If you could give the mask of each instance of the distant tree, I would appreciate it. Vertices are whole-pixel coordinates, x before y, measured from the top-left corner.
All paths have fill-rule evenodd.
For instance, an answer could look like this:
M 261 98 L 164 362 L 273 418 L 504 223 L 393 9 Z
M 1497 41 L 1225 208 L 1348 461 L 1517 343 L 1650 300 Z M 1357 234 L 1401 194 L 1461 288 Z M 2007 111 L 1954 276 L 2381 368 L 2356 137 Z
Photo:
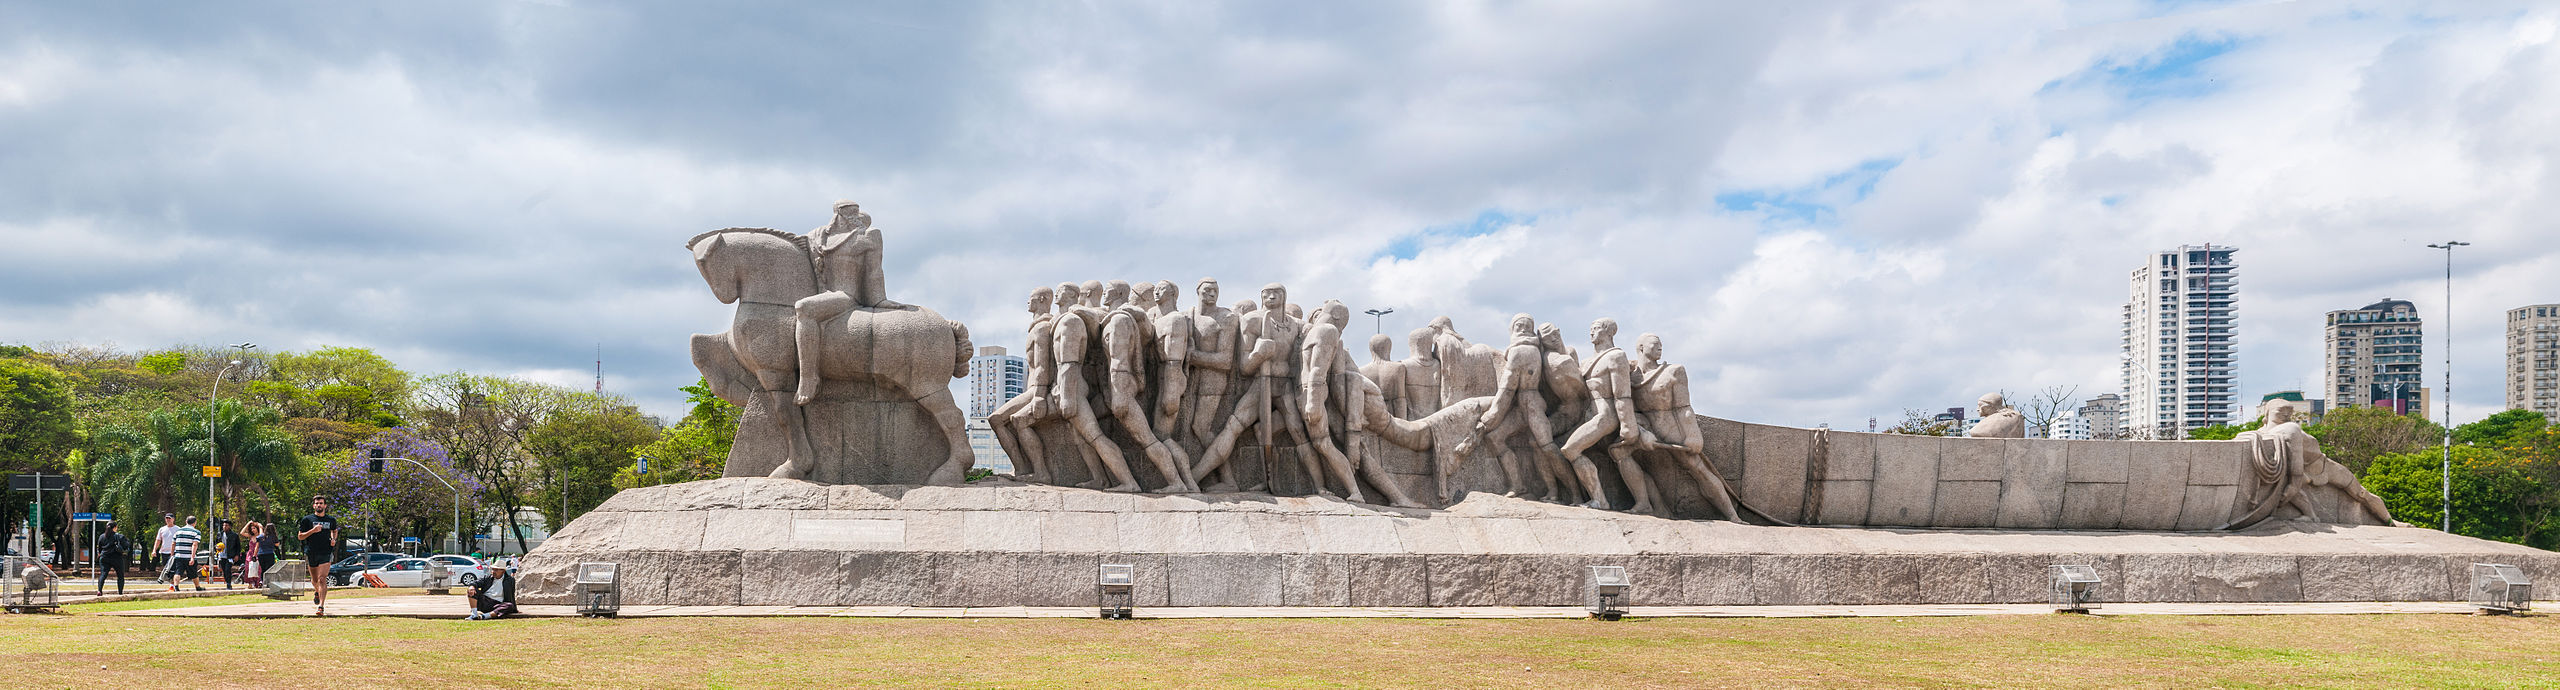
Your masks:
M 63 373 L 44 363 L 18 357 L 0 358 L 0 472 L 64 472 L 70 457 L 81 447 L 82 441 L 73 412 L 72 384 Z M 19 525 L 26 505 L 17 495 L 0 502 L 0 524 Z
M 2399 414 L 2387 408 L 2348 407 L 2329 410 L 2320 423 L 2306 426 L 2304 430 L 2319 439 L 2325 454 L 2361 475 L 2374 459 L 2384 454 L 2409 452 L 2441 443 L 2442 427 L 2423 419 Z
M 1905 408 L 1904 418 L 1899 424 L 1884 430 L 1884 433 L 1931 436 L 1954 436 L 1963 434 L 1960 421 L 1948 420 L 1936 420 L 1933 413 L 1917 409 Z
M 444 533 L 451 530 L 454 493 L 446 487 L 447 482 L 461 490 L 464 515 L 478 515 L 475 498 L 480 492 L 478 484 L 458 470 L 443 448 L 407 429 L 394 428 L 377 432 L 349 449 L 333 455 L 324 463 L 315 490 L 338 504 L 350 506 L 344 518 L 354 524 L 381 528 L 391 536 L 424 536 Z M 416 465 L 400 460 L 386 460 L 382 472 L 372 472 L 369 450 L 382 449 L 388 457 L 415 459 Z M 463 547 L 468 548 L 468 534 L 461 536 Z
M 2203 427 L 2191 430 L 2187 434 L 2187 440 L 2229 440 L 2235 438 L 2241 432 L 2252 431 L 2261 428 L 2262 421 L 2253 421 L 2240 425 L 2218 425 Z
M 2452 521 L 2453 533 L 2548 548 L 2556 540 L 2548 504 L 2531 500 L 2543 490 L 2519 460 L 2495 449 L 2466 445 L 2452 447 Z M 2441 449 L 2388 453 L 2373 459 L 2361 483 L 2386 501 L 2396 519 L 2430 529 L 2442 524 L 2444 453 Z M 2525 510 L 2539 504 L 2543 510 Z
M 81 439 L 73 412 L 72 384 L 63 373 L 51 366 L 24 358 L 0 358 L 0 471 L 59 471 L 65 458 L 80 446 Z
M 634 463 L 616 470 L 612 484 L 618 489 L 718 478 L 724 474 L 727 457 L 734 440 L 741 409 L 712 394 L 706 382 L 699 381 L 694 385 L 681 388 L 691 405 L 688 415 L 649 444 L 633 451 Z M 635 460 L 642 457 L 649 459 L 648 473 L 639 472 Z
M 2519 409 L 2502 411 L 2475 422 L 2458 426 L 2454 431 L 2455 443 L 2489 446 L 2501 446 L 2526 434 L 2540 431 L 2550 423 L 2541 412 Z
M 2025 419 L 2027 436 L 2031 438 L 2044 438 L 2050 436 L 2052 423 L 2065 413 L 2075 409 L 2077 385 L 2066 387 L 2057 385 L 2047 387 L 2016 406 Z
M 118 514 L 132 516 L 169 512 L 204 505 L 191 499 L 201 494 L 187 489 L 202 480 L 190 481 L 205 458 L 201 441 L 204 429 L 199 418 L 172 410 L 154 410 L 133 423 L 114 426 L 99 431 L 89 463 L 89 484 L 97 493 L 99 503 Z
M 515 510 L 524 506 L 541 471 L 526 447 L 531 433 L 565 405 L 573 393 L 567 389 L 521 380 L 453 372 L 419 380 L 411 409 L 419 435 L 444 447 L 459 470 L 476 481 L 485 506 L 496 511 L 521 550 L 529 550 Z
M 308 352 L 278 354 L 271 362 L 276 382 L 289 387 L 299 408 L 289 411 L 295 416 L 318 417 L 343 421 L 398 425 L 400 408 L 412 395 L 413 377 L 371 350 L 351 347 L 325 347 Z
M 616 470 L 632 465 L 635 451 L 656 441 L 661 433 L 656 424 L 620 398 L 581 392 L 572 396 L 561 408 L 550 415 L 528 435 L 526 444 L 543 476 L 534 503 L 546 518 L 548 528 L 555 531 L 611 496 Z
M 217 402 L 212 408 L 215 445 L 212 453 L 216 464 L 223 468 L 222 488 L 228 516 L 246 516 L 249 506 L 244 496 L 253 492 L 258 501 L 268 505 L 278 505 L 274 495 L 276 489 L 297 484 L 303 469 L 293 435 L 282 427 L 283 417 L 274 410 L 246 405 L 236 400 L 226 399 Z

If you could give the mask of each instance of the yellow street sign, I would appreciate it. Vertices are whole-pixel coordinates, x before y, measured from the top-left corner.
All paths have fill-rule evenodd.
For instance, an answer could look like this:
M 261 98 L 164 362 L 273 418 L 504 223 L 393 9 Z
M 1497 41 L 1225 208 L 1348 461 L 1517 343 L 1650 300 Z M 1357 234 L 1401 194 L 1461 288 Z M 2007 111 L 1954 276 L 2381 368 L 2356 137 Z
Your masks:
M 222 476 L 222 470 L 221 466 L 215 465 L 206 465 L 202 467 L 202 477 L 215 478 Z

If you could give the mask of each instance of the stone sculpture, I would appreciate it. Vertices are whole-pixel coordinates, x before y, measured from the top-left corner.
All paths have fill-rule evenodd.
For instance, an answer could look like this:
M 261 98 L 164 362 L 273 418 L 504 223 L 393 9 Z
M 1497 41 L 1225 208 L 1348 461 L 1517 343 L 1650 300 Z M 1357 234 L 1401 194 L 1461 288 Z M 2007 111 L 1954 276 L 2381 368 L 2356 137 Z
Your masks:
M 1189 315 L 1191 352 L 1182 364 L 1190 368 L 1186 381 L 1191 393 L 1187 400 L 1188 438 L 1205 450 L 1205 442 L 1215 436 L 1225 418 L 1221 417 L 1238 373 L 1238 313 L 1218 305 L 1219 283 L 1213 278 L 1203 278 L 1196 285 L 1197 305 Z M 1232 471 L 1220 472 L 1211 487 L 1228 491 L 1236 488 Z M 1209 475 L 1197 474 L 1194 480 L 1207 480 Z
M 839 423 L 812 425 L 807 409 L 839 381 L 887 399 L 844 401 L 846 405 L 882 403 L 920 410 L 942 442 L 942 461 L 916 481 L 939 484 L 959 484 L 975 458 L 966 440 L 965 421 L 948 390 L 948 380 L 965 374 L 971 348 L 966 327 L 927 309 L 889 300 L 880 268 L 881 235 L 854 203 L 837 203 L 833 222 L 805 236 L 760 228 L 732 228 L 699 234 L 686 243 L 699 272 L 720 302 L 737 305 L 728 333 L 694 335 L 691 356 L 715 395 L 746 408 L 728 474 L 760 473 L 785 478 L 858 476 L 841 466 L 859 456 L 878 462 L 892 454 L 917 454 L 921 448 L 880 446 L 898 441 L 872 433 L 850 434 Z M 776 454 L 780 463 L 762 467 Z
M 1643 432 L 1642 444 L 1645 448 L 1666 451 L 1697 483 L 1699 492 L 1724 520 L 1742 521 L 1738 497 L 1715 470 L 1704 453 L 1704 437 L 1697 426 L 1690 398 L 1688 375 L 1685 366 L 1663 362 L 1663 343 L 1656 334 L 1646 333 L 1638 338 L 1637 380 L 1632 400 Z
M 2342 493 L 2341 508 L 2349 513 L 2333 521 L 2354 524 L 2370 520 L 2385 524 L 2395 524 L 2387 505 L 2378 497 L 2363 487 L 2351 470 L 2325 456 L 2316 440 L 2294 421 L 2292 407 L 2276 407 L 2263 428 L 2240 433 L 2234 439 L 2249 442 L 2252 455 L 2250 466 L 2255 482 L 2251 492 L 2250 512 L 2218 529 L 2242 529 L 2273 516 L 2278 510 L 2290 510 L 2293 520 L 2315 522 L 2324 521 L 2312 498 L 2313 491 L 2326 490 Z
M 1633 458 L 1628 446 L 1640 442 L 1642 435 L 1637 430 L 1634 403 L 1634 368 L 1625 352 L 1613 344 L 1618 325 L 1613 319 L 1603 318 L 1594 322 L 1588 330 L 1596 353 L 1583 372 L 1589 392 L 1591 415 L 1565 442 L 1562 453 L 1573 461 L 1575 470 L 1593 494 L 1589 507 L 1607 508 L 1606 496 L 1599 491 L 1596 472 L 1583 453 L 1598 446 L 1613 434 L 1623 441 L 1606 448 L 1617 466 L 1621 479 L 1633 500 L 1630 511 L 1644 513 L 1655 512 L 1649 479 Z
M 1540 384 L 1545 360 L 1535 334 L 1535 321 L 1525 313 L 1512 318 L 1510 330 L 1512 338 L 1511 345 L 1501 355 L 1500 368 L 1496 370 L 1494 404 L 1478 419 L 1477 435 L 1498 446 L 1492 450 L 1504 458 L 1503 466 L 1508 495 L 1517 495 L 1525 490 L 1522 472 L 1502 449 L 1514 435 L 1525 431 L 1529 434 L 1528 443 L 1541 458 L 1559 465 L 1567 464 L 1555 445 Z M 1595 497 L 1589 507 L 1605 507 L 1605 501 Z M 1547 498 L 1554 499 L 1554 487 L 1547 487 Z M 1590 484 L 1585 488 L 1596 488 L 1596 469 Z M 1577 465 L 1575 471 L 1578 476 L 1584 469 Z
M 1025 349 L 1026 371 L 1026 391 L 998 406 L 989 416 L 989 426 L 1015 466 L 1015 476 L 1033 482 L 1047 482 L 1045 447 L 1035 429 L 1036 424 L 1053 416 L 1054 410 L 1049 395 L 1054 380 L 1051 348 L 1036 346 L 1051 342 L 1056 315 L 1050 313 L 1054 296 L 1061 293 L 1048 287 L 1035 288 L 1028 299 L 1027 308 L 1033 319 L 1027 331 L 1027 341 L 1036 345 Z M 1061 284 L 1060 288 L 1073 300 L 1072 286 Z
M 1226 425 L 1210 443 L 1193 475 L 1198 476 L 1217 470 L 1227 462 L 1242 434 L 1249 429 L 1256 432 L 1262 448 L 1271 449 L 1276 430 L 1293 438 L 1293 445 L 1303 450 L 1309 440 L 1305 436 L 1306 425 L 1297 400 L 1299 388 L 1297 359 L 1304 325 L 1286 313 L 1286 288 L 1274 282 L 1263 287 L 1258 308 L 1240 319 L 1241 342 L 1251 342 L 1239 367 L 1249 381 Z M 1311 476 L 1321 475 L 1322 469 L 1313 466 L 1318 460 L 1301 456 Z
M 1967 436 L 1979 438 L 2025 438 L 2025 420 L 2023 414 L 2006 404 L 2003 394 L 1995 392 L 1982 396 L 1977 403 L 1977 414 L 1983 420 L 1967 431 Z

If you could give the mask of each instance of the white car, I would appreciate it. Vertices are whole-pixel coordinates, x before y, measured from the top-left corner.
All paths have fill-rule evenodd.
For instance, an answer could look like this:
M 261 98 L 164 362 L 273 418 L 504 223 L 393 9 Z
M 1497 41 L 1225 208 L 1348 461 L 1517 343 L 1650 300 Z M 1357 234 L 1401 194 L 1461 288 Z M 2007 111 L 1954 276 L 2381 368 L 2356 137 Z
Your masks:
M 435 565 L 448 565 L 449 584 L 458 587 L 468 587 L 487 575 L 486 567 L 466 556 L 452 555 L 439 555 L 424 558 L 408 557 L 396 559 L 378 568 L 365 570 L 364 574 L 378 580 L 384 587 L 405 588 L 423 587 L 428 568 Z
M 448 554 L 440 554 L 427 557 L 430 561 L 447 566 L 450 580 L 454 586 L 468 587 L 487 577 L 489 573 L 488 563 L 464 555 Z

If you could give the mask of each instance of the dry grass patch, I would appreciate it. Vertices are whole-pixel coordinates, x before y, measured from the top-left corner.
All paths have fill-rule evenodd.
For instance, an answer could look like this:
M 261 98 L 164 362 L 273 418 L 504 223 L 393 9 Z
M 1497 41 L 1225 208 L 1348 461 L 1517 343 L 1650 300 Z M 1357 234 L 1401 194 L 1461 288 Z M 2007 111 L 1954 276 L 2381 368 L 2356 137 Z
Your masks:
M 1160 620 L 761 618 L 468 621 L 387 619 L 216 620 L 74 615 L 0 618 L 0 656 L 28 678 L 78 679 L 82 685 L 167 682 L 304 686 L 396 683 L 453 686 L 1123 686 L 1242 685 L 1283 687 L 1957 685 L 2226 686 L 2547 685 L 2560 676 L 2560 618 L 2433 615 L 2155 617 L 2010 616 L 1889 619 L 1645 619 L 1613 623 L 1567 620 Z

